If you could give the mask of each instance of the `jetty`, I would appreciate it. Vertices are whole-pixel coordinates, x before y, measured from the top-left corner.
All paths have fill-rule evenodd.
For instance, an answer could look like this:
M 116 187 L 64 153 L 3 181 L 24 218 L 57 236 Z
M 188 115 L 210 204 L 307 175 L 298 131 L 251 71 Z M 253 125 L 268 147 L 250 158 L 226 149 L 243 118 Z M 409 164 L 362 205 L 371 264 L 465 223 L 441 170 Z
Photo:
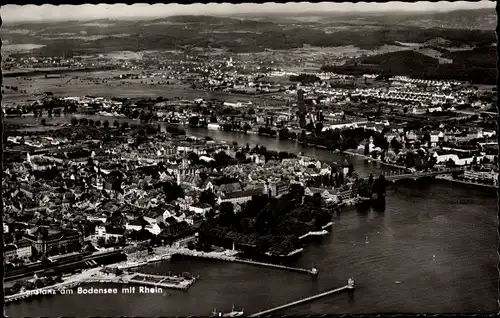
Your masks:
M 333 225 L 335 223 L 332 221 L 326 224 L 327 225 L 322 226 L 323 231 L 324 230 Z
M 322 231 L 311 231 L 303 235 L 298 238 L 300 240 L 310 236 L 323 236 L 329 233 L 329 232 L 323 229 Z
M 326 296 L 344 291 L 354 290 L 354 280 L 349 277 L 347 285 L 339 288 L 334 289 L 312 296 L 308 297 L 289 303 L 263 311 L 251 315 L 248 317 L 257 317 L 270 314 L 276 311 L 288 308 L 297 305 L 318 299 Z
M 238 258 L 234 256 L 229 256 L 218 253 L 208 252 L 198 252 L 187 249 L 176 249 L 171 252 L 175 255 L 180 255 L 211 259 L 227 261 L 240 263 L 258 266 L 279 269 L 308 274 L 318 275 L 318 270 L 315 268 L 310 269 L 300 268 L 293 267 L 275 264 L 256 261 L 245 259 Z
M 309 274 L 315 275 L 319 274 L 316 268 L 309 269 L 292 267 L 288 266 L 266 263 L 255 261 L 236 258 L 235 257 L 234 262 L 236 262 L 253 265 L 264 267 L 274 268 L 279 269 Z

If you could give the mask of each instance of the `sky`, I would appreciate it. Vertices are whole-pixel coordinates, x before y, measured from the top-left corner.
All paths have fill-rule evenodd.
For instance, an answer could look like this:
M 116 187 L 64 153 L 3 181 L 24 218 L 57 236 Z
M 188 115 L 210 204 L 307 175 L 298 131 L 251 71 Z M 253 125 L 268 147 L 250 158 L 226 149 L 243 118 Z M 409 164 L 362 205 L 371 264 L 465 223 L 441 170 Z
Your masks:
M 409 3 L 392 1 L 387 3 L 330 3 L 326 2 L 316 3 L 309 3 L 305 2 L 281 4 L 272 3 L 258 4 L 253 3 L 235 4 L 224 3 L 196 4 L 187 5 L 173 4 L 135 4 L 131 5 L 121 4 L 110 5 L 106 4 L 92 5 L 62 5 L 58 6 L 48 5 L 37 6 L 33 5 L 9 5 L 1 6 L 0 12 L 3 22 L 25 22 L 110 19 L 157 18 L 175 15 L 221 15 L 249 13 L 263 13 L 284 12 L 297 13 L 310 11 L 337 12 L 364 12 L 405 11 L 409 12 L 422 11 L 448 11 L 466 9 L 495 8 L 495 1 L 467 2 L 463 1 L 451 2 L 446 1 L 436 2 L 417 2 Z

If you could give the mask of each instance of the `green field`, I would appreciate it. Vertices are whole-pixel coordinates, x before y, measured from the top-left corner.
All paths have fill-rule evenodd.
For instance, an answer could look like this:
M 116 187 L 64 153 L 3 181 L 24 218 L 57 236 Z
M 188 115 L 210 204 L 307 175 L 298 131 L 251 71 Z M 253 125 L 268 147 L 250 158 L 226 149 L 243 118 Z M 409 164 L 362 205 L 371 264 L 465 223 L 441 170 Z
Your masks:
M 108 71 L 105 72 L 67 74 L 66 76 L 58 78 L 46 78 L 42 76 L 25 78 L 21 77 L 7 78 L 4 79 L 4 85 L 11 86 L 17 86 L 27 92 L 25 93 L 15 92 L 11 90 L 5 90 L 3 97 L 3 103 L 5 107 L 14 106 L 19 103 L 29 103 L 41 98 L 47 92 L 51 92 L 56 96 L 60 97 L 79 96 L 91 96 L 133 98 L 156 98 L 160 96 L 171 99 L 186 99 L 190 100 L 198 98 L 211 99 L 221 99 L 229 102 L 244 101 L 254 101 L 262 99 L 262 97 L 249 95 L 227 93 L 223 92 L 215 92 L 193 89 L 188 85 L 177 82 L 173 84 L 156 84 L 161 78 L 153 78 L 153 84 L 150 78 L 142 80 L 122 80 L 112 79 L 115 75 L 126 72 Z

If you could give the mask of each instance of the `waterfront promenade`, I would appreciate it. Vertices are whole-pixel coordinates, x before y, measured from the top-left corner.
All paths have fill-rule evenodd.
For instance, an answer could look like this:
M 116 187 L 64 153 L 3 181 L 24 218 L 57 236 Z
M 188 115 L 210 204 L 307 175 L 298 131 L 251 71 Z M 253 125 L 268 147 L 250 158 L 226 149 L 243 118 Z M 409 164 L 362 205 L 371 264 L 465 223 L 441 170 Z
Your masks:
M 437 178 L 436 179 L 449 181 L 452 182 L 470 185 L 476 186 L 489 188 L 493 188 L 497 189 L 499 188 L 498 185 L 487 184 L 476 182 L 469 181 L 465 180 L 454 179 L 452 176 L 444 175 L 439 175 L 435 177 Z
M 308 297 L 289 303 L 263 311 L 251 315 L 248 317 L 257 317 L 270 314 L 276 311 L 288 308 L 297 305 L 301 304 L 318 299 L 329 295 L 344 291 L 354 290 L 354 280 L 350 278 L 347 285 L 334 289 L 315 295 Z
M 177 276 L 169 276 L 148 274 L 131 272 L 120 275 L 108 274 L 101 272 L 101 268 L 94 268 L 73 276 L 62 282 L 57 284 L 33 290 L 25 291 L 13 295 L 5 296 L 5 302 L 8 303 L 36 296 L 43 296 L 60 294 L 62 290 L 71 289 L 83 284 L 100 283 L 113 283 L 118 284 L 151 286 L 157 288 L 161 288 L 181 290 L 186 290 L 194 284 L 198 279 L 194 277 L 190 279 Z
M 5 296 L 5 302 L 11 302 L 27 298 L 34 296 L 45 295 L 50 295 L 62 289 L 67 289 L 72 288 L 80 284 L 84 281 L 91 278 L 95 274 L 99 273 L 101 268 L 92 268 L 81 273 L 70 277 L 64 280 L 63 282 L 33 290 L 21 292 L 13 295 Z

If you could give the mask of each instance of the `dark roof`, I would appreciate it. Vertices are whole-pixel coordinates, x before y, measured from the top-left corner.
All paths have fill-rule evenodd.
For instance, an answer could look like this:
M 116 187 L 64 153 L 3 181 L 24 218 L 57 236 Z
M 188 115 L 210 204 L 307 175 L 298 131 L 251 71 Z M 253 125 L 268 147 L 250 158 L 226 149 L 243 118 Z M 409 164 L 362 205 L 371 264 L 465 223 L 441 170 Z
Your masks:
M 16 245 L 12 244 L 8 244 L 4 246 L 4 252 L 14 251 L 17 250 Z
M 124 228 L 110 226 L 106 226 L 106 233 L 110 234 L 119 235 L 124 235 L 124 233 L 126 229 Z
M 129 225 L 134 225 L 141 226 L 146 225 L 147 222 L 145 220 L 141 219 L 134 219 L 129 221 Z
M 251 189 L 249 190 L 241 191 L 229 193 L 225 195 L 223 199 L 229 199 L 236 198 L 249 197 L 262 194 L 262 190 L 260 189 Z
M 238 192 L 242 191 L 242 188 L 239 182 L 234 182 L 232 183 L 222 184 L 219 189 L 222 192 L 227 193 Z
M 20 248 L 30 246 L 31 246 L 31 244 L 28 240 L 22 239 L 20 240 L 16 243 L 19 249 Z
M 164 221 L 164 222 L 169 224 L 170 225 L 178 223 L 176 219 L 173 217 L 171 216 L 167 218 Z
M 235 178 L 223 177 L 221 178 L 215 179 L 213 182 L 215 185 L 220 186 L 224 184 L 228 184 L 235 183 L 239 182 L 239 180 Z

